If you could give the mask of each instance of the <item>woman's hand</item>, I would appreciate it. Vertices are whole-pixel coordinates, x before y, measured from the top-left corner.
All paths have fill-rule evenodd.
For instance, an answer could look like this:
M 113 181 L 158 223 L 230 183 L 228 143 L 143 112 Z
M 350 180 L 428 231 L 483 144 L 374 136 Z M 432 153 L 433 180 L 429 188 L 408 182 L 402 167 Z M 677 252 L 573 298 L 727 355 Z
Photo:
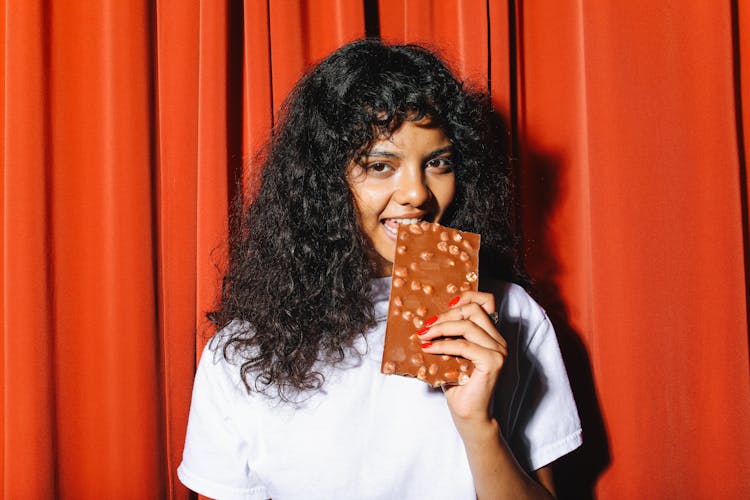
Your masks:
M 445 354 L 461 356 L 474 362 L 474 371 L 466 384 L 455 386 L 448 386 L 444 388 L 449 407 L 458 430 L 462 435 L 471 428 L 477 425 L 482 426 L 491 423 L 489 406 L 497 379 L 508 353 L 506 341 L 498 331 L 489 315 L 496 312 L 494 295 L 488 293 L 478 292 L 464 292 L 451 302 L 450 309 L 439 315 L 430 323 L 428 328 L 420 330 L 419 337 L 422 341 L 424 352 L 434 354 Z
M 497 380 L 508 352 L 507 343 L 498 330 L 489 315 L 496 312 L 495 299 L 492 294 L 479 292 L 465 292 L 451 302 L 449 310 L 425 322 L 428 326 L 418 332 L 424 353 L 445 354 L 461 356 L 474 362 L 474 371 L 466 383 L 462 385 L 444 387 L 448 405 L 457 429 L 464 443 L 473 477 L 478 499 L 499 498 L 519 499 L 524 498 L 551 498 L 551 479 L 545 470 L 545 480 L 548 490 L 530 478 L 518 464 L 501 435 L 498 423 L 492 418 L 489 407 Z

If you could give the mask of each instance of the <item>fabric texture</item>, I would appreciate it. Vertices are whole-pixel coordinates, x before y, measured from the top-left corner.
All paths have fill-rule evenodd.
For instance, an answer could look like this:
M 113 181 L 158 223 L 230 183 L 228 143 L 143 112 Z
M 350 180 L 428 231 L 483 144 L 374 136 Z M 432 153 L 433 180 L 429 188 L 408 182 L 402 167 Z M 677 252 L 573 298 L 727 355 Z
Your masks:
M 390 278 L 377 279 L 373 288 L 378 324 L 355 346 L 364 355 L 350 359 L 345 366 L 324 370 L 326 381 L 321 391 L 296 404 L 283 403 L 255 393 L 248 395 L 239 377 L 239 369 L 208 348 L 203 354 L 196 377 L 183 460 L 177 472 L 182 482 L 191 489 L 213 498 L 254 500 L 271 497 L 277 500 L 310 498 L 435 499 L 475 499 L 475 491 L 463 444 L 454 426 L 442 390 L 433 389 L 416 379 L 380 373 Z M 534 470 L 581 445 L 581 428 L 553 329 L 543 310 L 519 286 L 503 284 L 500 290 L 501 331 L 506 337 L 514 354 L 507 358 L 495 397 L 494 410 L 505 435 L 519 461 Z

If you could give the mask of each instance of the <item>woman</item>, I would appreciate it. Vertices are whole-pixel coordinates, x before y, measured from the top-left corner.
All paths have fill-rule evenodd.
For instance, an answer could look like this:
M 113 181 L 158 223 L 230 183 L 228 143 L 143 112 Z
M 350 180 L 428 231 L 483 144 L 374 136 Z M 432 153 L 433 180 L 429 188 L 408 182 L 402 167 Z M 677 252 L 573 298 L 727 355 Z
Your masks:
M 580 425 L 552 327 L 542 309 L 513 281 L 524 283 L 510 222 L 511 191 L 504 160 L 491 135 L 483 96 L 466 90 L 434 54 L 416 45 L 390 46 L 374 40 L 362 40 L 338 49 L 301 79 L 286 101 L 265 158 L 258 192 L 235 236 L 220 305 L 209 317 L 222 329 L 209 343 L 197 371 L 185 449 L 178 476 L 189 487 L 210 497 L 254 499 L 317 498 L 545 498 L 553 491 L 548 464 L 581 444 Z M 463 292 L 420 332 L 425 353 L 460 355 L 474 362 L 475 370 L 466 384 L 434 390 L 419 380 L 380 373 L 396 228 L 418 219 L 482 234 L 480 292 Z

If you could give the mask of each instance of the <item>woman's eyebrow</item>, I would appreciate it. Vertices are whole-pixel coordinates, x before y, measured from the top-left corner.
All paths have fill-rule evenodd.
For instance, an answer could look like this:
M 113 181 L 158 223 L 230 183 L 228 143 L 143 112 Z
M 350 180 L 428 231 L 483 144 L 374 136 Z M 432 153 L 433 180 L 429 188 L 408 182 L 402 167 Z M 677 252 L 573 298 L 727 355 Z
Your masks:
M 452 144 L 435 150 L 430 153 L 429 153 L 428 157 L 434 157 L 442 155 L 448 153 L 453 153 L 454 149 Z
M 366 157 L 376 157 L 397 158 L 402 158 L 399 154 L 391 151 L 375 149 L 365 153 L 363 156 Z
M 363 158 L 370 158 L 374 157 L 385 158 L 401 159 L 402 155 L 396 152 L 387 150 L 375 149 L 370 151 L 363 154 Z M 454 149 L 452 144 L 432 151 L 425 156 L 428 158 L 432 158 L 448 153 L 452 153 Z

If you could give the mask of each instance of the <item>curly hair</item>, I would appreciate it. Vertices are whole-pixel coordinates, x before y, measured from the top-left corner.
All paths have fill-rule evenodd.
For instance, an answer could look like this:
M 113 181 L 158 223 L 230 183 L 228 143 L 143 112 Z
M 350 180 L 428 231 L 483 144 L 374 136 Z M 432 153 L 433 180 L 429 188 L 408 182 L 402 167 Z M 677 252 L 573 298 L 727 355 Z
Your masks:
M 502 154 L 503 137 L 491 132 L 487 96 L 468 89 L 431 50 L 415 45 L 389 45 L 379 40 L 365 39 L 343 46 L 311 69 L 296 85 L 283 104 L 263 161 L 258 192 L 246 211 L 230 242 L 230 261 L 218 307 L 207 315 L 219 328 L 232 324 L 213 339 L 225 358 L 239 365 L 245 388 L 288 401 L 295 394 L 320 388 L 325 379 L 316 364 L 335 365 L 352 353 L 354 340 L 376 324 L 369 290 L 376 271 L 368 241 L 360 229 L 354 202 L 346 177 L 347 166 L 380 138 L 390 136 L 406 120 L 414 121 L 427 117 L 442 128 L 454 147 L 457 194 L 440 223 L 482 235 L 482 271 L 510 281 L 524 281 L 512 220 L 512 191 L 507 159 Z

